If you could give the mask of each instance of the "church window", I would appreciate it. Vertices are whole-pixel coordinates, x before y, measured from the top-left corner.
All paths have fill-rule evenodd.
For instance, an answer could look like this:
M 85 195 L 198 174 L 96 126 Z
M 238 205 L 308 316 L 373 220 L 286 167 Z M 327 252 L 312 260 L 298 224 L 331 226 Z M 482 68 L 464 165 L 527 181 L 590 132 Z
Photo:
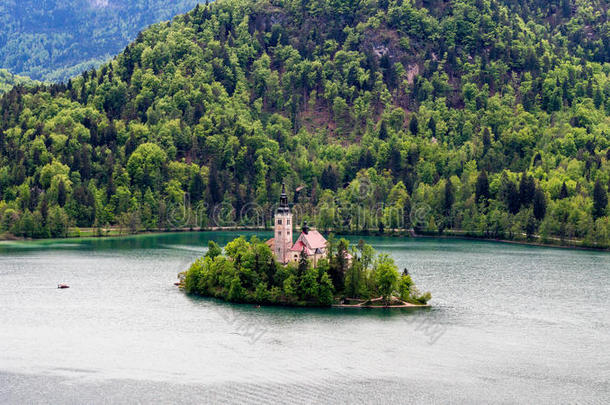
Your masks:
M 282 225 L 282 220 L 280 219 L 278 219 L 277 222 L 278 225 Z
M 290 219 L 287 219 L 287 223 L 285 224 L 290 225 Z

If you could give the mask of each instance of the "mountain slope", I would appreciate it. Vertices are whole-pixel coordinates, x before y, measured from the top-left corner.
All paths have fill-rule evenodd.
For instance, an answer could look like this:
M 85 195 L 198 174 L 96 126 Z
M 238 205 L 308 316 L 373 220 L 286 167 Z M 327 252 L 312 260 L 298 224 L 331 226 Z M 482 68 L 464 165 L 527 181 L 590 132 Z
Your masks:
M 305 184 L 297 209 L 320 227 L 354 231 L 412 227 L 433 232 L 450 229 L 491 237 L 517 238 L 538 233 L 546 240 L 579 238 L 589 245 L 609 245 L 608 188 L 610 180 L 610 64 L 606 62 L 607 24 L 604 16 L 595 15 L 603 27 L 587 28 L 586 11 L 600 4 L 584 1 L 564 12 L 535 8 L 537 2 L 467 0 L 425 3 L 402 1 L 272 1 L 222 0 L 146 30 L 114 60 L 97 71 L 89 71 L 65 85 L 14 90 L 0 100 L 2 161 L 0 176 L 4 230 L 22 234 L 61 235 L 66 222 L 84 226 L 120 223 L 156 229 L 183 220 L 197 225 L 251 223 L 255 220 L 238 215 L 255 204 L 268 213 L 278 197 L 280 184 L 286 182 L 290 190 Z M 168 207 L 182 202 L 187 191 L 197 215 L 168 219 Z M 580 32 L 586 32 L 588 41 L 577 42 Z M 44 225 L 34 229 L 23 226 L 32 222 Z
M 49 81 L 61 81 L 108 60 L 136 37 L 138 31 L 153 23 L 169 19 L 178 14 L 189 10 L 197 4 L 197 0 L 162 1 L 131 0 L 127 1 L 111 0 L 48 0 L 43 2 L 30 0 L 3 0 L 0 5 L 0 67 L 5 68 L 17 74 L 25 75 L 35 79 Z

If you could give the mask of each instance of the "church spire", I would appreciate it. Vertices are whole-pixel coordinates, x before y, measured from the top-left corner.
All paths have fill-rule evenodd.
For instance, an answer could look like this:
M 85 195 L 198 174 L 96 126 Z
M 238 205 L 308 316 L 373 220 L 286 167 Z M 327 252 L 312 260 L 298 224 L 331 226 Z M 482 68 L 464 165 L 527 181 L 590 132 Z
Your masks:
M 290 212 L 290 208 L 288 204 L 288 198 L 286 192 L 285 184 L 283 182 L 282 185 L 282 190 L 280 198 L 280 202 L 279 206 L 277 210 L 278 213 L 288 213 Z
M 282 183 L 282 190 L 280 200 L 280 205 L 283 206 L 288 206 L 287 194 L 286 193 L 285 185 L 286 184 Z

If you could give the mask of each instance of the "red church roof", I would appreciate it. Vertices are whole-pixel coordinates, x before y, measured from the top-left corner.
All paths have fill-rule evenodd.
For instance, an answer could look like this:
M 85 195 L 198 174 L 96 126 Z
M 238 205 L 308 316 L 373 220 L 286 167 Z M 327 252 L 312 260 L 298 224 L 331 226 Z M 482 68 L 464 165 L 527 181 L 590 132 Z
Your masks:
M 305 240 L 309 248 L 314 249 L 321 248 L 325 248 L 327 243 L 326 239 L 316 230 L 310 230 L 307 234 L 303 233 L 301 235 Z
M 297 240 L 297 241 L 292 247 L 290 250 L 296 252 L 302 252 L 304 248 L 305 250 L 306 255 L 310 256 L 314 253 L 309 249 L 308 249 L 306 245 L 300 240 Z
M 327 241 L 318 231 L 314 230 L 310 230 L 306 233 L 302 232 L 296 242 L 291 249 L 291 251 L 300 252 L 305 248 L 306 253 L 309 257 L 317 252 L 323 251 L 326 247 Z

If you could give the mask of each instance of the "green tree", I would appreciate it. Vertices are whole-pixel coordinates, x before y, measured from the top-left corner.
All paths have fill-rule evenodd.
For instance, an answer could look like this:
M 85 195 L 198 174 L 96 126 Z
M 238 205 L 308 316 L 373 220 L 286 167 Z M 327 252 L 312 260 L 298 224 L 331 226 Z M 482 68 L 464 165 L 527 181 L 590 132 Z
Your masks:
M 287 299 L 292 303 L 296 302 L 298 299 L 298 289 L 297 280 L 295 275 L 291 275 L 283 281 L 283 292 Z
M 50 208 L 49 214 L 48 221 L 48 226 L 51 237 L 57 238 L 66 237 L 67 235 L 69 225 L 69 221 L 68 217 L 65 212 L 61 207 L 56 207 Z
M 419 124 L 416 115 L 413 115 L 410 121 L 409 125 L 409 129 L 411 133 L 411 134 L 416 135 L 418 134 L 418 128 Z
M 57 195 L 57 203 L 58 203 L 61 208 L 65 205 L 67 198 L 67 192 L 65 184 L 63 180 L 60 180 L 58 184 Z
M 205 257 L 209 257 L 209 258 L 213 259 L 222 254 L 222 248 L 215 242 L 210 240 L 208 243 L 208 250 L 206 253 Z
M 539 188 L 537 188 L 534 194 L 533 203 L 533 213 L 535 218 L 540 221 L 545 217 L 547 208 L 547 202 L 546 197 L 543 191 Z
M 409 301 L 411 298 L 411 292 L 414 284 L 409 274 L 405 275 L 404 273 L 400 278 L 399 282 L 398 289 L 400 295 L 400 299 L 404 301 Z
M 345 239 L 341 239 L 337 244 L 336 254 L 332 255 L 330 262 L 330 276 L 332 280 L 335 291 L 343 291 L 344 287 L 345 280 L 345 276 L 348 266 L 348 254 L 349 242 Z M 329 251 L 329 254 L 332 254 L 332 251 Z
M 392 295 L 396 290 L 398 286 L 399 274 L 395 265 L 391 259 L 386 255 L 381 255 L 375 272 L 377 280 L 378 289 L 386 305 L 390 304 Z
M 242 302 L 245 298 L 245 292 L 240 279 L 238 275 L 235 275 L 231 281 L 229 291 L 227 297 L 229 301 L 236 302 Z
M 310 267 L 310 264 L 305 251 L 305 246 L 300 253 L 298 265 L 297 270 L 297 282 L 299 282 L 300 283 L 302 279 L 307 272 Z
M 529 206 L 533 201 L 535 193 L 536 188 L 534 180 L 531 176 L 524 172 L 521 177 L 521 181 L 519 187 L 519 192 L 520 202 L 521 206 Z
M 320 304 L 324 306 L 329 306 L 334 302 L 333 293 L 334 290 L 332 280 L 326 272 L 323 272 L 319 282 L 319 286 L 318 299 Z
M 561 199 L 563 199 L 568 198 L 569 194 L 565 181 L 564 181 L 561 188 L 560 193 L 558 198 Z
M 445 183 L 444 194 L 443 205 L 445 216 L 450 216 L 452 208 L 455 201 L 454 188 L 450 178 Z
M 490 198 L 489 189 L 489 183 L 486 171 L 484 169 L 479 175 L 476 182 L 476 200 L 480 202 L 485 202 Z
M 301 298 L 313 302 L 318 302 L 319 294 L 318 273 L 317 269 L 313 268 L 308 268 L 302 277 L 300 282 L 299 289 L 301 293 Z
M 133 182 L 140 187 L 150 187 L 155 190 L 159 188 L 160 183 L 162 179 L 162 168 L 167 160 L 167 155 L 158 145 L 151 143 L 145 143 L 138 146 L 129 158 L 127 165 L 127 170 Z
M 593 191 L 593 208 L 592 215 L 594 219 L 598 219 L 605 215 L 606 210 L 608 203 L 608 194 L 606 189 L 598 179 L 595 183 Z
M 345 292 L 346 296 L 353 298 L 357 298 L 362 295 L 364 284 L 364 272 L 361 258 L 358 258 L 352 262 L 347 271 L 345 279 Z
M 12 230 L 14 226 L 18 223 L 19 219 L 19 213 L 15 210 L 11 208 L 7 208 L 4 212 L 2 219 L 1 229 L 5 232 Z

